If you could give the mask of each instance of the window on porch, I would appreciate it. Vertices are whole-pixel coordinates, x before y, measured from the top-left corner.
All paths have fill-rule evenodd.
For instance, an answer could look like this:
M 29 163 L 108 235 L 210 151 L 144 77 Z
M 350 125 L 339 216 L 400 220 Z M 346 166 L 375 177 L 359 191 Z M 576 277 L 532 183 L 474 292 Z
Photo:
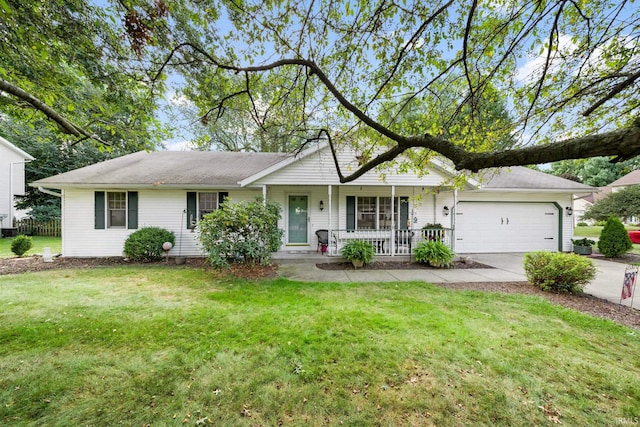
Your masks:
M 394 197 L 392 209 L 392 197 L 354 196 L 347 196 L 347 229 L 356 230 L 390 230 L 392 225 L 392 218 L 393 220 L 395 229 L 406 229 L 408 221 L 408 197 Z

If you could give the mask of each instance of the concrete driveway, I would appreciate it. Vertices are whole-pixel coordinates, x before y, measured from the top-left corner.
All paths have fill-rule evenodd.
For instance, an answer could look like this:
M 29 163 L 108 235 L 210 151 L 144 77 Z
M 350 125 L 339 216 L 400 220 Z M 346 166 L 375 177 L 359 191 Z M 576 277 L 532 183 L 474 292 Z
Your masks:
M 300 281 L 360 282 L 394 282 L 418 280 L 434 283 L 459 282 L 496 282 L 527 281 L 523 266 L 524 253 L 495 253 L 491 254 L 469 254 L 465 255 L 479 262 L 495 268 L 483 269 L 427 270 L 322 270 L 316 267 L 315 263 L 297 263 L 293 264 L 285 263 L 281 264 L 279 271 L 281 276 Z M 615 303 L 619 303 L 626 265 L 619 263 L 597 258 L 592 258 L 597 268 L 596 278 L 584 288 L 586 293 Z M 640 308 L 640 294 L 634 302 L 634 307 Z M 631 300 L 622 301 L 624 305 L 630 305 Z

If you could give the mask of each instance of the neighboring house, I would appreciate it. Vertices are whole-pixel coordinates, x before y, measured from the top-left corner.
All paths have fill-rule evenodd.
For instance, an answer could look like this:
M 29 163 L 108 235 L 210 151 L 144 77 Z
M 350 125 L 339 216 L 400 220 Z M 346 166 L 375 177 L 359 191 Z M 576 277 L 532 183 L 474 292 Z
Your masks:
M 595 192 L 575 195 L 574 202 L 574 221 L 576 226 L 580 222 L 586 222 L 591 225 L 595 224 L 595 220 L 589 219 L 584 221 L 583 216 L 587 209 L 600 200 L 608 196 L 612 191 L 612 187 L 598 187 Z
M 11 228 L 13 225 L 13 220 L 16 215 L 15 200 L 15 196 L 25 194 L 25 163 L 34 160 L 34 158 L 2 137 L 0 137 L 0 223 L 2 228 Z
M 640 170 L 635 170 L 622 177 L 606 186 L 610 187 L 614 193 L 615 192 L 624 189 L 624 188 L 632 185 L 636 185 L 640 184 Z
M 604 187 L 599 187 L 596 192 L 581 194 L 576 194 L 574 202 L 574 213 L 576 224 L 582 220 L 582 217 L 588 208 L 600 200 L 606 197 L 613 192 L 619 191 L 629 186 L 640 184 L 640 169 L 629 173 Z M 628 218 L 628 223 L 634 223 L 638 222 L 636 218 Z M 587 220 L 588 223 L 592 224 L 596 221 L 591 220 Z
M 62 190 L 62 217 L 63 255 L 68 256 L 119 256 L 128 235 L 142 226 L 159 226 L 173 231 L 177 237 L 171 255 L 203 256 L 197 237 L 197 227 L 192 227 L 202 215 L 215 209 L 228 197 L 231 202 L 261 198 L 278 203 L 284 211 L 279 226 L 285 231 L 281 250 L 289 252 L 315 252 L 318 246 L 315 230 L 330 230 L 329 254 L 335 254 L 347 240 L 363 238 L 375 243 L 378 255 L 408 254 L 417 243 L 426 238 L 441 238 L 459 253 L 490 252 L 519 252 L 535 250 L 570 251 L 573 226 L 571 211 L 573 194 L 594 191 L 591 187 L 522 167 L 516 167 L 487 174 L 484 179 L 470 178 L 464 189 L 456 190 L 449 184 L 458 173 L 437 160 L 432 162 L 426 173 L 369 172 L 352 183 L 340 185 L 329 146 L 322 144 L 308 149 L 296 156 L 278 153 L 182 152 L 139 152 L 37 181 L 31 186 Z M 341 152 L 338 160 L 346 172 L 358 164 L 353 152 Z M 446 228 L 444 232 L 424 234 L 421 227 L 438 222 Z

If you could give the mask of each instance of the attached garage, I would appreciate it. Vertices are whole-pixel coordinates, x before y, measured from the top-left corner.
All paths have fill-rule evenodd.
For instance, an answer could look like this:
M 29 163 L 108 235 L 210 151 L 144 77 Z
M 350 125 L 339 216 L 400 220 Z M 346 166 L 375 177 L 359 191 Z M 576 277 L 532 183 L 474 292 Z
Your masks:
M 551 251 L 562 250 L 562 237 L 561 228 L 563 209 L 555 202 L 488 202 L 462 201 L 457 204 L 457 209 L 455 213 L 455 252 L 462 253 L 526 252 L 538 250 Z

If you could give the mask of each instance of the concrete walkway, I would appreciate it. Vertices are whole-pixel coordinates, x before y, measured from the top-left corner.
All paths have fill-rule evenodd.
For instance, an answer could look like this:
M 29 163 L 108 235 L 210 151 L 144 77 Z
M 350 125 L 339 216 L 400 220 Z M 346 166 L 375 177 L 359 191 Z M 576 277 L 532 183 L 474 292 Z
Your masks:
M 489 269 L 415 270 L 321 270 L 313 262 L 295 263 L 288 263 L 282 259 L 279 271 L 281 276 L 294 280 L 301 281 L 350 282 L 384 282 L 423 281 L 433 283 L 460 282 L 498 282 L 527 281 L 523 266 L 523 253 L 503 253 L 499 254 L 472 254 L 466 255 L 476 261 L 494 267 Z M 597 268 L 596 278 L 584 288 L 586 293 L 615 303 L 619 302 L 626 264 L 592 258 Z M 640 308 L 640 285 L 638 285 L 638 297 L 634 302 L 634 307 Z M 622 303 L 630 306 L 629 299 Z

